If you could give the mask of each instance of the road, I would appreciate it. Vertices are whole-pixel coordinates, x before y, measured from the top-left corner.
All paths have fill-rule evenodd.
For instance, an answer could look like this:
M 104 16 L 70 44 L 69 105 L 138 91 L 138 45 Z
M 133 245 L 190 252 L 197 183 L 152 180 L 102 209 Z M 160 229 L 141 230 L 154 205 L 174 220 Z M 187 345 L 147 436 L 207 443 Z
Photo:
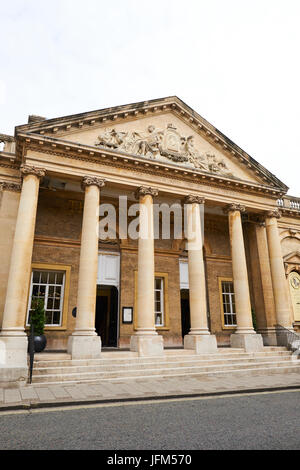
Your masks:
M 128 404 L 55 410 L 5 414 L 0 414 L 0 450 L 22 449 L 26 450 L 49 449 L 62 450 L 66 449 L 147 450 L 235 449 L 300 449 L 300 391 L 291 392 L 271 393 L 200 399 L 188 399 L 140 404 Z

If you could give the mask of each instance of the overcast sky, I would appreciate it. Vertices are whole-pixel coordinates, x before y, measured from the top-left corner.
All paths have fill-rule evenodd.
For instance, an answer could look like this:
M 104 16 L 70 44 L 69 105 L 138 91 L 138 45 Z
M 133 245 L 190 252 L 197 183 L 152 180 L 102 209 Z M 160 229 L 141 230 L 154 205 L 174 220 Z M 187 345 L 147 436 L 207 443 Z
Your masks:
M 300 197 L 300 146 L 299 142 L 300 116 L 300 0 L 84 0 L 0 0 L 0 133 L 14 134 L 14 126 L 26 123 L 29 114 L 36 114 L 51 118 L 161 97 L 176 95 L 215 126 L 290 187 L 289 193 Z

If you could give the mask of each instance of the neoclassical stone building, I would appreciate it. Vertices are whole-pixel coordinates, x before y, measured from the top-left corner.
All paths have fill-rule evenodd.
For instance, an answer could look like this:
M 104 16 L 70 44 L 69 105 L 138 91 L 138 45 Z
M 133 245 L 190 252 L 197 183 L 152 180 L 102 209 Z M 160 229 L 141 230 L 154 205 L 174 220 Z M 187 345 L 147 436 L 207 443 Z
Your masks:
M 300 323 L 300 199 L 286 195 L 288 188 L 272 174 L 177 97 L 155 100 L 53 119 L 29 116 L 28 124 L 16 127 L 14 137 L 0 135 L 0 226 L 0 382 L 12 377 L 18 378 L 27 368 L 27 332 L 32 298 L 43 298 L 46 312 L 47 350 L 69 351 L 73 358 L 91 358 L 100 356 L 101 347 L 128 348 L 142 355 L 161 355 L 164 348 L 184 346 L 199 353 L 214 351 L 216 347 L 230 345 L 256 351 L 266 345 L 277 345 L 276 324 L 298 331 Z M 178 237 L 174 236 L 175 214 L 170 215 L 170 237 L 154 236 L 153 204 L 185 207 L 187 229 Z M 116 208 L 116 234 L 98 239 L 99 203 L 106 206 Z M 131 239 L 126 228 L 134 218 L 130 208 L 138 202 L 146 210 L 140 212 L 139 229 L 147 228 L 147 238 Z

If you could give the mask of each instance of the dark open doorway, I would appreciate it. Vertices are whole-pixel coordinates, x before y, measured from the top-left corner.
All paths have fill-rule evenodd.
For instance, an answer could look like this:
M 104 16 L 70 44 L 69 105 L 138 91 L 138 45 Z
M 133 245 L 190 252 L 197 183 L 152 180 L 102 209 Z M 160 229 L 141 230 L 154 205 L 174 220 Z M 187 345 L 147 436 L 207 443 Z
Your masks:
M 185 289 L 180 290 L 181 296 L 181 313 L 182 333 L 182 337 L 186 336 L 190 331 L 191 324 L 190 323 L 190 313 L 189 294 L 189 290 Z
M 118 347 L 118 289 L 114 286 L 104 286 L 101 285 L 97 287 L 96 313 L 95 318 L 95 328 L 97 333 L 101 338 L 103 348 L 104 347 Z

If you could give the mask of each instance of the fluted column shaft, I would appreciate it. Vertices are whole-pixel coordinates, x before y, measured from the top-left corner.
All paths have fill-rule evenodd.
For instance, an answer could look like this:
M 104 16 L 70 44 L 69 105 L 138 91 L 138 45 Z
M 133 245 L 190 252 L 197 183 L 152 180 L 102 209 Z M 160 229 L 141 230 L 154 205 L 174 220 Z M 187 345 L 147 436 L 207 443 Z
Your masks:
M 21 170 L 23 181 L 19 205 L 11 257 L 5 305 L 3 319 L 1 336 L 25 336 L 24 328 L 27 309 L 27 304 L 31 270 L 31 265 L 33 246 L 38 199 L 40 178 L 45 175 L 46 170 L 26 165 L 22 165 Z
M 266 218 L 266 228 L 269 251 L 270 263 L 275 305 L 277 323 L 284 327 L 292 329 L 291 315 L 289 299 L 288 287 L 286 279 L 282 254 L 280 239 L 279 235 L 277 219 L 281 216 L 280 211 L 272 211 L 274 212 L 269 212 Z

